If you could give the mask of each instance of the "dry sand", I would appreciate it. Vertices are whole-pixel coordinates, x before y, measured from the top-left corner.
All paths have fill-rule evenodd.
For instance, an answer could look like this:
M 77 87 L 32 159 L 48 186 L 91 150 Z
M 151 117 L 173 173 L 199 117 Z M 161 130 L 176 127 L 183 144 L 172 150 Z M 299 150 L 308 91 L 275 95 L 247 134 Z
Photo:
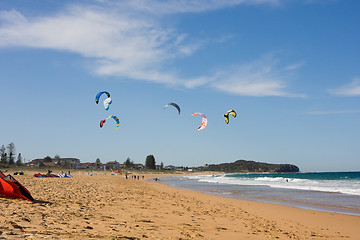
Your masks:
M 191 191 L 173 188 L 157 182 L 142 180 L 125 179 L 122 175 L 90 176 L 80 173 L 74 173 L 74 178 L 70 179 L 50 178 L 34 178 L 31 174 L 22 176 L 15 176 L 19 182 L 23 184 L 37 201 L 33 203 L 24 200 L 0 198 L 0 239 L 179 239 L 319 239 L 360 239 L 360 217 L 354 216 L 297 209 L 298 208 L 233 199 Z M 150 179 L 155 176 L 147 175 Z

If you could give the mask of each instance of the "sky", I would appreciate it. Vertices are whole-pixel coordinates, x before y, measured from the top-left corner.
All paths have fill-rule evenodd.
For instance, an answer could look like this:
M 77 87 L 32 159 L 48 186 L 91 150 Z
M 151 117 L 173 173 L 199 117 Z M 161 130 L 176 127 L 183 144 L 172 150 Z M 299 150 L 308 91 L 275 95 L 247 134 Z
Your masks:
M 146 155 L 154 155 L 157 164 L 193 167 L 235 161 L 241 159 L 272 163 L 288 163 L 297 165 L 301 171 L 360 171 L 360 28 L 360 1 L 322 0 L 232 0 L 226 1 L 204 0 L 178 1 L 156 0 L 117 1 L 113 0 L 41 0 L 1 0 L 0 5 L 0 88 L 1 118 L 0 145 L 15 144 L 16 150 L 27 161 L 48 156 L 77 157 L 82 162 L 94 162 L 98 158 L 104 163 L 114 160 L 123 163 L 127 158 L 136 163 L 145 163 Z M 102 105 L 104 96 L 95 104 L 95 95 L 101 91 L 107 91 L 111 94 L 112 104 L 107 112 Z M 114 114 L 120 119 L 120 127 L 115 130 L 115 122 L 109 119 L 101 129 L 98 122 Z M 202 121 L 200 116 L 192 116 L 196 111 L 207 115 L 208 123 L 204 130 L 197 130 Z M 238 113 L 236 118 L 230 117 L 229 125 L 225 123 L 223 114 L 232 108 Z M 163 108 L 169 102 L 177 103 L 181 109 L 181 115 L 172 107 Z

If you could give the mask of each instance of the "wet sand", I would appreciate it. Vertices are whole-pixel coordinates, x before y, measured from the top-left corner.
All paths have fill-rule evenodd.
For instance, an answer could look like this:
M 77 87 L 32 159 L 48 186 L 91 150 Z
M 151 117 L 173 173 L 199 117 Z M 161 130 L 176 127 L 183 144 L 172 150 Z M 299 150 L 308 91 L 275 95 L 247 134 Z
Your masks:
M 25 186 L 36 200 L 34 204 L 25 200 L 0 198 L 0 239 L 179 239 L 332 239 L 360 239 L 360 217 L 340 214 L 298 209 L 291 207 L 234 199 L 192 191 L 174 188 L 161 183 L 147 180 L 157 176 L 148 174 L 144 180 L 125 179 L 122 175 L 91 176 L 81 173 L 73 173 L 74 178 L 70 179 L 60 178 L 34 178 L 31 173 L 27 175 L 14 177 Z

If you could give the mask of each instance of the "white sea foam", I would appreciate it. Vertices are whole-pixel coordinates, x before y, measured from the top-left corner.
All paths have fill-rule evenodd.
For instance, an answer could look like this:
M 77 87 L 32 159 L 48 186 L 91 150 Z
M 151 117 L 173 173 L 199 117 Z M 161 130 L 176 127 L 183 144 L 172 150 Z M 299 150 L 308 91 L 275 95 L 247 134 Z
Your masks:
M 334 192 L 346 194 L 356 195 L 360 195 L 360 180 L 321 180 L 301 179 L 295 178 L 273 177 L 257 177 L 253 178 L 239 177 L 234 177 L 223 175 L 198 175 L 196 176 L 189 176 L 186 178 L 203 182 L 216 183 L 224 184 L 247 185 L 259 185 L 277 188 L 295 189 L 302 190 L 308 190 L 326 192 Z

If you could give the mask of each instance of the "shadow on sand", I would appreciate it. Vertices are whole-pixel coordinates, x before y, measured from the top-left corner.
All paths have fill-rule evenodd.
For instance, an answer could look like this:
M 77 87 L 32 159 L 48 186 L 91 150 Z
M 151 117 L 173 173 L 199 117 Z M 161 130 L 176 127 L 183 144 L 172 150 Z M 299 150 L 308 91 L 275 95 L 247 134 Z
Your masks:
M 36 200 L 35 199 L 33 203 L 37 204 L 41 204 L 52 205 L 53 203 L 48 201 Z

